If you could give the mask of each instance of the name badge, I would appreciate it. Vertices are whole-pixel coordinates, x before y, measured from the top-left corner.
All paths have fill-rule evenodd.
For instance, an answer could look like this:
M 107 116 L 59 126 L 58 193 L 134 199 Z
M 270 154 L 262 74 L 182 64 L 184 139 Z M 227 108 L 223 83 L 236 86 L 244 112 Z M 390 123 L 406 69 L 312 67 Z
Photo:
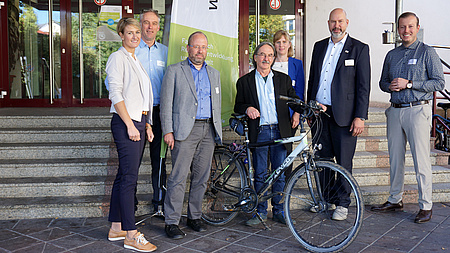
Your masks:
M 215 87 L 215 90 L 216 94 L 219 94 L 219 87 Z
M 163 61 L 157 60 L 157 66 L 161 67 L 165 67 L 165 62 Z
M 345 60 L 345 66 L 354 66 L 354 59 L 347 59 L 349 60 Z
M 411 59 L 408 61 L 408 65 L 415 65 L 417 63 L 417 59 Z

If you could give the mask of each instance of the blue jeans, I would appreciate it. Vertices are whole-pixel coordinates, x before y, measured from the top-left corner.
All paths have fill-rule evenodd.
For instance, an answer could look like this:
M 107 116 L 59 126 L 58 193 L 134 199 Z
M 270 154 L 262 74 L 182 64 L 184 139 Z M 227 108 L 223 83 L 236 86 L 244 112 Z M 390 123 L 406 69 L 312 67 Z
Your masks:
M 272 171 L 279 167 L 283 162 L 287 155 L 287 151 L 284 145 L 277 145 L 255 148 L 252 153 L 253 155 L 253 161 L 255 172 L 255 190 L 258 192 L 263 186 L 265 179 L 267 179 L 268 163 L 269 149 L 270 151 L 270 160 Z M 282 138 L 281 137 L 278 125 L 262 125 L 259 130 L 257 142 L 264 142 Z M 270 200 L 273 207 L 272 213 L 276 214 L 283 211 L 283 205 L 279 203 L 282 197 L 280 194 Z M 285 176 L 284 172 L 277 181 L 272 186 L 272 192 L 282 192 L 285 185 Z M 262 213 L 267 214 L 267 201 L 258 204 L 257 209 L 258 213 Z

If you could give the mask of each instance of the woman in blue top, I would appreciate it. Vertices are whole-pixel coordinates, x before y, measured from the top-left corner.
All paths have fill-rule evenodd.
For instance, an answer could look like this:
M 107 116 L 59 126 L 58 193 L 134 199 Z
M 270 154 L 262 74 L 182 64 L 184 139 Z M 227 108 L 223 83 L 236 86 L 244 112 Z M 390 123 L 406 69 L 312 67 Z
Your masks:
M 298 59 L 291 57 L 294 55 L 293 50 L 291 43 L 289 34 L 283 30 L 278 30 L 274 35 L 273 39 L 273 43 L 275 47 L 277 55 L 274 64 L 272 68 L 277 71 L 282 72 L 286 74 L 291 78 L 293 86 L 296 92 L 300 99 L 304 100 L 304 95 L 305 85 L 303 65 L 302 61 Z
M 293 50 L 291 43 L 289 34 L 283 30 L 279 30 L 274 34 L 273 39 L 273 43 L 275 47 L 276 51 L 276 58 L 272 67 L 272 69 L 287 74 L 291 78 L 294 89 L 299 98 L 304 101 L 305 83 L 305 79 L 304 75 L 303 64 L 301 60 L 291 57 L 294 55 Z M 292 164 L 285 172 L 286 178 L 291 174 L 292 168 Z M 299 121 L 299 117 L 292 117 L 293 121 L 293 124 L 297 125 L 300 123 L 295 121 L 295 120 Z M 293 112 L 290 108 L 291 116 L 299 113 Z M 297 128 L 293 129 L 293 134 L 295 134 Z

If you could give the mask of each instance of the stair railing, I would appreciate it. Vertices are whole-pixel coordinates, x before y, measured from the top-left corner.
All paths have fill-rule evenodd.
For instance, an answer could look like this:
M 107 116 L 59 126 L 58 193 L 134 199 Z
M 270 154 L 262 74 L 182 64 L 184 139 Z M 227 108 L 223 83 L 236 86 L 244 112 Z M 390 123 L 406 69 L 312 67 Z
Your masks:
M 432 116 L 436 114 L 437 107 L 436 109 L 438 99 L 442 99 L 446 100 L 450 102 L 450 92 L 446 89 L 442 90 L 444 91 L 439 91 L 439 92 L 441 96 L 438 96 L 436 91 L 433 93 L 433 97 Z M 436 137 L 436 121 L 441 119 L 434 117 L 433 116 L 432 127 L 431 137 Z M 447 46 L 431 45 L 435 48 L 446 49 L 450 49 L 450 46 Z M 440 59 L 442 64 L 448 69 L 450 70 L 450 64 L 449 64 L 442 59 Z M 450 72 L 444 71 L 444 75 L 450 75 Z M 445 125 L 447 127 L 442 121 L 441 124 Z

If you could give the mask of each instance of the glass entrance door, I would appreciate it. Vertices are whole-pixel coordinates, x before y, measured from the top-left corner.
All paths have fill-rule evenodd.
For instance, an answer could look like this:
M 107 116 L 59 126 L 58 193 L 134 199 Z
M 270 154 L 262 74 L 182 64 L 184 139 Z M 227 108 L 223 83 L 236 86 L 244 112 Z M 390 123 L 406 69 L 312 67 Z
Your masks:
M 9 56 L 9 98 L 12 100 L 29 99 L 27 100 L 45 99 L 51 104 L 62 96 L 61 77 L 61 52 L 60 48 L 61 36 L 60 11 L 59 1 L 51 1 L 26 0 L 12 1 L 8 1 L 8 32 L 9 48 L 8 52 Z
M 95 4 L 93 0 L 76 0 L 71 2 L 72 8 L 71 18 L 72 42 L 72 93 L 74 98 L 81 103 L 94 99 L 108 99 L 108 94 L 104 82 L 106 77 L 105 68 L 109 55 L 121 46 L 121 39 L 116 32 L 116 26 L 121 16 L 122 4 L 122 0 L 108 0 L 107 5 L 99 6 Z

